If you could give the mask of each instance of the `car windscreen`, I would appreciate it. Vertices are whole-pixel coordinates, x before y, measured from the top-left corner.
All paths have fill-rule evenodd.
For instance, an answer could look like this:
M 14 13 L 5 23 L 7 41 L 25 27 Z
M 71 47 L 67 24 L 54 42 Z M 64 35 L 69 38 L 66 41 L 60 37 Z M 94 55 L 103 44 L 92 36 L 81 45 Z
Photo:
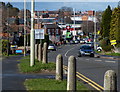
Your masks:
M 93 49 L 89 46 L 84 46 L 79 49 L 85 50 L 89 50 Z

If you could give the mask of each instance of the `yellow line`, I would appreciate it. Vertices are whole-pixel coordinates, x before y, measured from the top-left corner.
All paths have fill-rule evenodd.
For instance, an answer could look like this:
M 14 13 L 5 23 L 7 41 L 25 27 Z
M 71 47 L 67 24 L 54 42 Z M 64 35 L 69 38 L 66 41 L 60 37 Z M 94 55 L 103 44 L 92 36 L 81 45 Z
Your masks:
M 76 72 L 78 75 L 76 75 L 79 78 L 86 82 L 93 87 L 98 90 L 99 89 L 100 90 L 99 88 L 101 88 L 102 90 L 104 90 L 104 88 L 96 83 L 95 82 L 81 74 L 79 72 Z M 67 66 L 63 65 L 64 69 L 66 69 L 67 70 Z M 88 81 L 84 80 L 87 79 Z M 89 83 L 92 82 L 93 84 Z M 99 88 L 96 87 L 97 85 Z M 82 76 L 81 78 L 80 76 Z M 83 79 L 83 78 L 85 78 L 85 79 Z M 95 87 L 94 85 L 96 85 Z M 81 75 L 79 76 L 79 75 Z M 82 78 L 82 77 L 84 77 Z M 89 82 L 89 81 L 91 81 Z M 93 84 L 95 84 L 93 85 Z
M 104 90 L 104 88 L 93 81 L 83 75 L 78 72 L 76 73 L 82 76 L 82 77 L 88 80 L 93 83 L 97 86 L 103 90 Z
M 100 89 L 88 81 L 84 79 L 78 75 L 76 75 L 76 76 L 84 81 L 90 85 L 94 88 L 98 90 L 99 92 L 100 90 Z

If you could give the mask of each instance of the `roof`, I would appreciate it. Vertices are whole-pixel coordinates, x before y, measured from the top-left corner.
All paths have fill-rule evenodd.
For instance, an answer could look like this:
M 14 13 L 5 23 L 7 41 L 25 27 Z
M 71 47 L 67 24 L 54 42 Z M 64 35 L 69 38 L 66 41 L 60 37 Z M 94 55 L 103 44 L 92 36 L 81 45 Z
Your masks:
M 60 29 L 60 27 L 56 24 L 45 24 L 44 27 L 47 28 L 56 28 Z

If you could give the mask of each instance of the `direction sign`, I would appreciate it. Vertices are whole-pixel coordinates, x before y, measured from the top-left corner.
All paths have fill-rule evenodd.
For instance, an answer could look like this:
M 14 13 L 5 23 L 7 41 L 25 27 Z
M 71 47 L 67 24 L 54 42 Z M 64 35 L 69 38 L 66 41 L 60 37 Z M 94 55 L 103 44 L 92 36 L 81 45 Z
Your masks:
M 111 41 L 111 45 L 113 45 L 117 44 L 116 40 L 111 40 L 110 43 Z
M 44 39 L 44 29 L 35 29 L 35 39 Z

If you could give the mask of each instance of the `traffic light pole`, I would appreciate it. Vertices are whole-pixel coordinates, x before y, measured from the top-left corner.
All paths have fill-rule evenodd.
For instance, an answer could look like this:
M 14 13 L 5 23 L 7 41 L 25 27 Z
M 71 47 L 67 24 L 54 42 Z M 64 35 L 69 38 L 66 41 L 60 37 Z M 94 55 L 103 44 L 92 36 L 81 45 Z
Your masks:
M 35 43 L 34 30 L 34 0 L 31 0 L 31 29 L 30 42 L 30 50 L 31 48 L 30 53 L 30 66 L 33 66 L 34 65 L 35 57 Z

